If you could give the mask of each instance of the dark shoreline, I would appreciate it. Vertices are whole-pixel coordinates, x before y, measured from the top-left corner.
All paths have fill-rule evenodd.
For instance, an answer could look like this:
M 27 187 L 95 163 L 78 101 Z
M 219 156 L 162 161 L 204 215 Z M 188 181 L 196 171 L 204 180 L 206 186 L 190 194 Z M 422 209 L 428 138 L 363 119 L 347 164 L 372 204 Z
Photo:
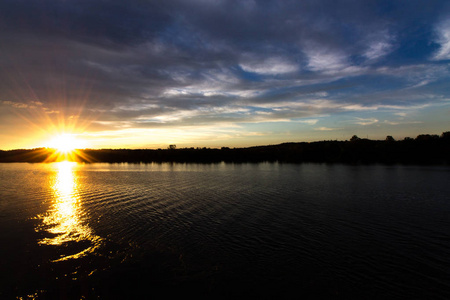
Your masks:
M 219 149 L 209 148 L 177 148 L 173 144 L 167 149 L 87 149 L 78 150 L 64 159 L 80 162 L 91 163 L 97 162 L 112 163 L 151 163 L 155 162 L 204 163 L 243 163 L 274 162 L 297 163 L 333 163 L 366 164 L 378 163 L 387 164 L 432 164 L 445 165 L 450 164 L 450 132 L 444 132 L 441 136 L 425 134 L 421 135 L 414 139 L 406 138 L 397 142 L 390 137 L 383 141 L 377 140 L 361 139 L 355 136 L 349 141 L 330 141 L 282 143 L 277 145 L 259 146 L 244 148 L 233 148 L 223 147 Z M 61 155 L 54 149 L 39 148 L 35 149 L 24 149 L 4 151 L 0 151 L 0 162 L 25 162 L 36 163 L 61 161 Z

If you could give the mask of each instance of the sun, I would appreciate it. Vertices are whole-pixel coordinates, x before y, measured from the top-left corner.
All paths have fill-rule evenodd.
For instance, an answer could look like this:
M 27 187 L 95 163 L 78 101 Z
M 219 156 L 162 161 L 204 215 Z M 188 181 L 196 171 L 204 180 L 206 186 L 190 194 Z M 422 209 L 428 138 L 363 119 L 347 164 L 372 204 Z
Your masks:
M 45 161 L 52 162 L 60 162 L 69 161 L 74 162 L 85 161 L 90 162 L 94 159 L 82 150 L 87 148 L 88 142 L 85 140 L 78 138 L 77 134 L 68 133 L 64 133 L 55 136 L 50 140 L 46 144 L 45 148 L 47 148 L 48 157 Z
M 57 136 L 56 136 L 49 142 L 48 147 L 51 148 L 55 149 L 59 152 L 65 154 L 71 153 L 72 152 L 76 149 L 82 148 L 84 142 L 76 138 L 76 136 L 72 134 L 61 134 Z

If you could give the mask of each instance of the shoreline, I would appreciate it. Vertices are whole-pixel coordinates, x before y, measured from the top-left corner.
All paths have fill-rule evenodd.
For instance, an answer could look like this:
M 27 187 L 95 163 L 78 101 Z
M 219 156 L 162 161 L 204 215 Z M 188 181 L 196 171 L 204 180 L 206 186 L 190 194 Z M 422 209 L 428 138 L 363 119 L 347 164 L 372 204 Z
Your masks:
M 81 149 L 66 153 L 62 153 L 55 149 L 44 148 L 11 150 L 5 151 L 0 150 L 0 163 L 15 162 L 27 162 L 31 163 L 69 161 L 91 163 L 161 163 L 165 162 L 192 163 L 253 163 L 268 162 L 291 163 L 333 163 L 356 164 L 418 164 L 445 165 L 450 164 L 450 131 L 439 136 L 435 135 L 421 135 L 414 139 L 406 139 L 399 141 L 388 139 L 382 141 L 378 140 L 360 139 L 355 136 L 349 141 L 290 142 L 276 145 L 258 146 L 243 148 L 177 148 L 173 144 L 167 149 Z

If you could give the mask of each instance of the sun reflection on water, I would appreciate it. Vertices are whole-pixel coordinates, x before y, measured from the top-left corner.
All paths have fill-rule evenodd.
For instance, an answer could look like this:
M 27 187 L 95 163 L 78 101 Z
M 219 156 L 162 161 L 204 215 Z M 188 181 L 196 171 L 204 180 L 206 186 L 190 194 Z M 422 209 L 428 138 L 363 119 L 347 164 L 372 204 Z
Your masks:
M 79 258 L 89 253 L 93 253 L 100 245 L 102 239 L 94 234 L 92 230 L 85 222 L 85 214 L 82 209 L 80 195 L 79 197 L 77 177 L 75 176 L 74 169 L 77 163 L 64 161 L 64 162 L 55 163 L 56 169 L 56 176 L 52 186 L 54 199 L 53 204 L 49 210 L 45 215 L 40 216 L 43 222 L 43 228 L 53 235 L 39 241 L 40 244 L 47 245 L 54 245 L 58 246 L 67 244 L 73 242 L 77 243 L 82 242 L 88 242 L 88 246 L 74 254 L 68 255 L 64 255 L 56 261 Z

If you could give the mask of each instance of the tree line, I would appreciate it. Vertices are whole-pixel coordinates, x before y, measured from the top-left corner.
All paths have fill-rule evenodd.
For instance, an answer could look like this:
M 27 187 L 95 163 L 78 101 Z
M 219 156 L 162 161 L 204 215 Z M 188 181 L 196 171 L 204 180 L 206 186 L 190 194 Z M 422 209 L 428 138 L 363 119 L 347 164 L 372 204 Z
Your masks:
M 82 162 L 96 162 L 119 163 L 123 162 L 134 163 L 169 162 L 194 163 L 215 163 L 224 162 L 237 163 L 252 162 L 321 163 L 377 163 L 392 164 L 396 163 L 405 164 L 450 164 L 450 130 L 439 135 L 425 134 L 420 135 L 415 138 L 407 138 L 400 140 L 396 140 L 391 136 L 387 136 L 385 140 L 371 140 L 354 136 L 349 141 L 341 141 L 293 142 L 274 145 L 248 147 L 244 148 L 235 148 L 223 147 L 219 149 L 213 148 L 178 148 L 174 145 L 170 145 L 167 149 L 87 149 L 79 150 L 69 158 L 72 160 Z M 38 148 L 37 149 L 0 151 L 0 162 L 51 162 L 59 160 L 56 149 Z

